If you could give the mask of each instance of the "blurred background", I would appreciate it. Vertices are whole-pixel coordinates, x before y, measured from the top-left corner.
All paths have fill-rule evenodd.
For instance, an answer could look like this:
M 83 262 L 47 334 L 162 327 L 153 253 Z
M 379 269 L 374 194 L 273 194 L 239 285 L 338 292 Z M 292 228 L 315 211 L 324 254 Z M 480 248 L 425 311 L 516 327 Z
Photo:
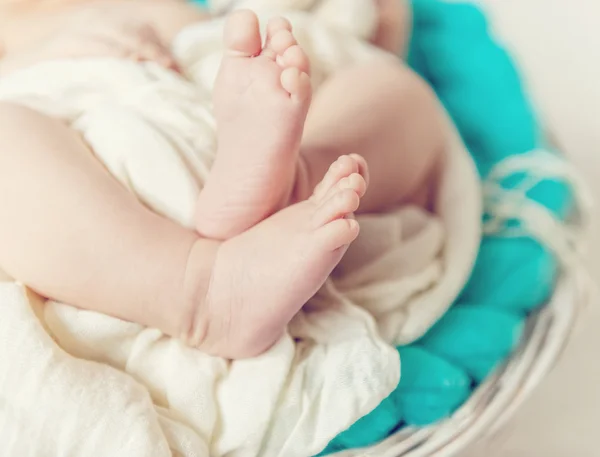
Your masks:
M 518 62 L 537 106 L 560 143 L 587 179 L 596 201 L 600 203 L 600 26 L 600 3 L 595 0 L 478 0 L 491 16 L 497 35 L 507 45 Z M 578 328 L 559 364 L 512 421 L 499 433 L 487 441 L 478 443 L 460 457 L 600 457 L 600 446 L 597 442 L 597 428 L 600 423 L 600 364 L 597 359 L 600 348 L 600 310 L 594 306 L 582 316 Z M 600 280 L 600 228 L 596 216 L 586 257 L 595 280 Z

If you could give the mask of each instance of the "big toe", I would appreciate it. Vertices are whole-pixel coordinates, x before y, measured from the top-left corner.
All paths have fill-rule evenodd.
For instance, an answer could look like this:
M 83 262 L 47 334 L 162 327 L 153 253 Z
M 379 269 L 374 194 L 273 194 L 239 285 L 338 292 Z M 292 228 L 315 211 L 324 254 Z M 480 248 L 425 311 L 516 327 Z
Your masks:
M 249 10 L 239 10 L 232 13 L 227 20 L 224 35 L 224 41 L 227 52 L 231 55 L 236 56 L 249 57 L 257 55 L 261 52 L 262 42 L 260 31 L 259 21 L 255 13 Z

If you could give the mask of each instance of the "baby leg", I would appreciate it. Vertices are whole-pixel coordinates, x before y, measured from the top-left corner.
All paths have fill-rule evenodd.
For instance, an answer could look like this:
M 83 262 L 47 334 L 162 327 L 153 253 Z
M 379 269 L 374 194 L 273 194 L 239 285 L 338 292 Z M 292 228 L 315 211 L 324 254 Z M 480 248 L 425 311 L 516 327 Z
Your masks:
M 343 154 L 361 154 L 368 164 L 371 177 L 369 190 L 361 202 L 360 212 L 378 212 L 403 203 L 425 203 L 429 189 L 435 180 L 435 172 L 440 161 L 445 140 L 441 112 L 433 91 L 414 73 L 399 62 L 383 60 L 379 62 L 345 69 L 331 77 L 317 92 L 309 112 L 301 149 L 301 173 L 297 182 L 296 195 L 301 199 L 308 195 L 315 184 L 322 179 L 330 164 Z
M 207 283 L 218 243 L 199 239 L 195 233 L 157 215 L 145 208 L 102 167 L 77 133 L 57 121 L 23 107 L 1 104 L 0 110 L 0 266 L 8 273 L 44 296 L 141 324 L 158 328 L 170 334 L 179 336 L 185 329 L 186 313 L 191 313 L 197 284 Z M 203 250 L 203 263 L 188 265 L 191 252 Z M 193 271 L 193 278 L 185 274 Z
M 59 122 L 22 107 L 0 103 L 0 266 L 10 275 L 46 297 L 162 330 L 212 354 L 233 358 L 257 355 L 277 341 L 289 321 L 324 282 L 358 232 L 358 223 L 347 218 L 357 207 L 367 185 L 359 174 L 350 174 L 333 179 L 329 175 L 311 197 L 272 216 L 241 235 L 222 243 L 206 240 L 145 208 L 103 168 L 77 134 Z

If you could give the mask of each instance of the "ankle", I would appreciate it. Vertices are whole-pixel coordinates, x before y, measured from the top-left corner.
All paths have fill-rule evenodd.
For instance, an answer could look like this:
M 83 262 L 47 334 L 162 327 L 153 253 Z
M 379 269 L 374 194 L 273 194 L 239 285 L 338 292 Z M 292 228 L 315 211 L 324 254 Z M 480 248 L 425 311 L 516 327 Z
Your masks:
M 183 286 L 184 302 L 183 312 L 180 321 L 178 336 L 183 342 L 192 347 L 198 348 L 203 344 L 207 336 L 211 315 L 207 301 L 207 297 L 212 275 L 213 268 L 219 247 L 221 243 L 206 239 L 198 238 L 192 246 L 188 256 Z
M 314 188 L 312 184 L 314 174 L 311 160 L 306 155 L 301 152 L 298 158 L 298 162 L 295 175 L 294 182 L 290 196 L 288 205 L 287 206 L 307 200 L 313 194 Z
M 239 281 L 231 274 L 232 267 L 221 259 L 239 255 L 235 242 L 228 241 L 221 243 L 199 238 L 190 251 L 184 283 L 185 297 L 185 306 L 177 336 L 187 345 L 211 355 L 231 359 L 243 359 L 258 356 L 270 348 L 280 338 L 268 338 L 269 333 L 263 322 L 257 321 L 239 322 L 239 316 L 231 306 L 235 301 L 235 295 L 243 296 L 243 291 L 236 290 Z

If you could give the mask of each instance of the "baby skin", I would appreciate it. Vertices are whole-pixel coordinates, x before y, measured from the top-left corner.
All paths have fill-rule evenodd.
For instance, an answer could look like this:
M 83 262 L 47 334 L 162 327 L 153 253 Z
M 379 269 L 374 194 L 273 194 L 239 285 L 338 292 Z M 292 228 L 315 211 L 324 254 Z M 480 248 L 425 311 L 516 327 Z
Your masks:
M 282 17 L 269 22 L 264 47 L 257 17 L 247 10 L 232 15 L 226 25 L 225 36 L 225 53 L 214 91 L 214 110 L 218 127 L 218 155 L 200 197 L 197 210 L 197 228 L 200 234 L 213 239 L 228 239 L 245 231 L 287 204 L 293 189 L 303 129 L 311 99 L 311 88 L 308 59 L 292 34 L 290 24 Z
M 195 231 L 186 229 L 149 211 L 108 174 L 76 132 L 56 120 L 17 105 L 0 104 L 0 220 L 0 255 L 1 268 L 43 296 L 152 327 L 211 354 L 229 358 L 258 356 L 279 340 L 289 322 L 323 284 L 360 231 L 353 213 L 384 211 L 398 204 L 426 202 L 443 143 L 435 99 L 425 85 L 406 69 L 392 60 L 344 70 L 325 84 L 312 101 L 309 60 L 297 44 L 288 21 L 278 17 L 270 22 L 263 41 L 255 14 L 241 10 L 231 15 L 226 26 L 225 53 L 214 96 L 219 151 L 211 174 L 198 200 Z M 174 66 L 165 55 L 166 67 Z

